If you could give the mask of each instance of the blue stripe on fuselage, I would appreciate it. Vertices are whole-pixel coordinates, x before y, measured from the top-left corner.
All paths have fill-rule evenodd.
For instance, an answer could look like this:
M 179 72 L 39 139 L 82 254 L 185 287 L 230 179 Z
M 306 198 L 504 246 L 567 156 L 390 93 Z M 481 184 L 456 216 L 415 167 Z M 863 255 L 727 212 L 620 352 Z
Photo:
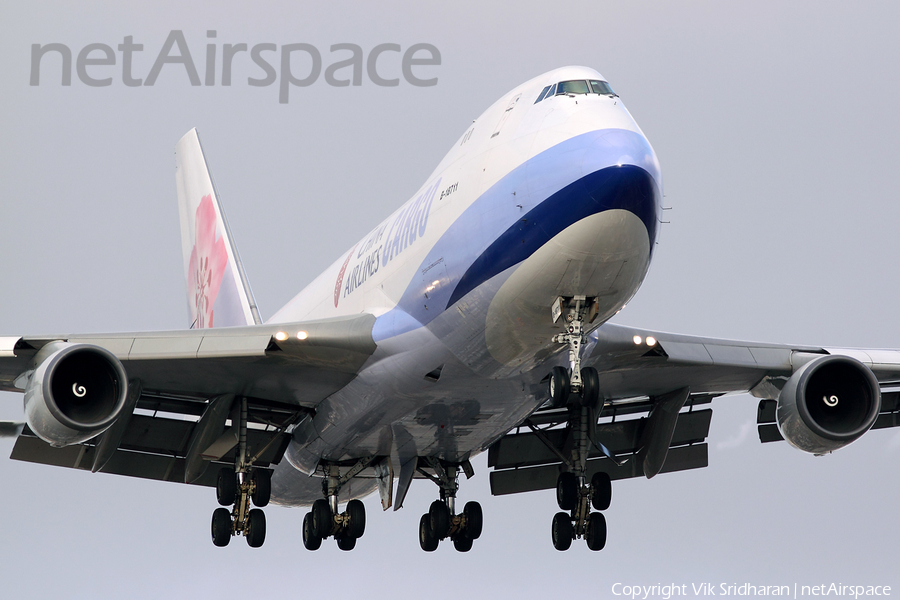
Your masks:
M 619 129 L 604 129 L 575 136 L 535 156 L 507 174 L 475 200 L 455 221 L 428 252 L 396 307 L 378 318 L 373 333 L 376 341 L 397 335 L 424 325 L 481 283 L 527 258 L 556 234 L 585 217 L 610 209 L 626 209 L 637 215 L 647 227 L 651 250 L 656 237 L 660 174 L 655 155 L 645 138 L 637 132 Z M 461 179 L 460 190 L 468 183 Z M 441 209 L 436 201 L 433 210 Z
M 647 230 L 652 250 L 658 222 L 656 214 L 659 194 L 652 176 L 642 168 L 631 164 L 605 168 L 590 174 L 567 186 L 530 211 L 509 228 L 476 259 L 459 281 L 447 303 L 448 308 L 477 286 L 510 267 L 528 258 L 538 249 L 569 226 L 589 216 L 611 209 L 623 209 L 631 212 L 641 219 Z

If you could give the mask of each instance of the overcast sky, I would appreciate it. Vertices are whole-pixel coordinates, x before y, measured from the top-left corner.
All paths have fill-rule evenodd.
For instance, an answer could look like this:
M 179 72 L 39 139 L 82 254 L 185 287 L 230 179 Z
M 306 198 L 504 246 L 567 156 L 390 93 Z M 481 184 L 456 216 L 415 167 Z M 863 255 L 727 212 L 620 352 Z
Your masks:
M 274 312 L 418 188 L 472 119 L 514 86 L 552 68 L 573 64 L 594 67 L 609 80 L 654 146 L 663 168 L 668 218 L 647 280 L 617 322 L 668 331 L 764 341 L 860 347 L 900 347 L 898 233 L 900 8 L 894 2 L 455 2 L 436 7 L 410 2 L 154 2 L 141 10 L 90 0 L 77 3 L 2 3 L 0 12 L 0 335 L 167 329 L 188 327 L 174 179 L 173 145 L 196 125 L 264 319 Z M 417 547 L 417 520 L 437 494 L 435 485 L 417 481 L 400 512 L 381 514 L 376 496 L 367 500 L 368 530 L 352 553 L 341 552 L 330 539 L 314 554 L 304 549 L 299 535 L 304 509 L 269 508 L 266 546 L 253 551 L 239 538 L 222 550 L 209 541 L 209 518 L 216 504 L 213 490 L 0 460 L 0 570 L 4 598 L 199 598 L 234 594 L 398 598 L 414 595 L 441 598 L 545 597 L 560 593 L 607 597 L 613 583 L 891 584 L 900 593 L 896 556 L 900 531 L 900 431 L 877 431 L 830 457 L 813 458 L 782 444 L 758 444 L 753 397 L 737 396 L 715 400 L 708 469 L 615 484 L 607 549 L 592 554 L 580 540 L 565 554 L 550 545 L 550 520 L 556 509 L 553 491 L 492 498 L 484 457 L 475 460 L 476 477 L 461 485 L 460 500 L 479 499 L 485 508 L 485 532 L 469 554 L 457 554 L 448 542 L 429 555 Z M 360 87 L 332 87 L 321 77 L 309 87 L 291 89 L 288 104 L 278 103 L 279 86 L 250 87 L 246 78 L 263 76 L 244 55 L 235 59 L 232 86 L 191 86 L 184 68 L 168 64 L 153 86 L 126 87 L 117 50 L 115 67 L 90 66 L 88 75 L 114 79 L 109 87 L 88 87 L 73 73 L 71 86 L 61 86 L 58 57 L 44 59 L 39 86 L 29 86 L 31 44 L 60 43 L 77 53 L 90 43 L 117 47 L 128 36 L 145 48 L 134 56 L 132 77 L 145 79 L 170 30 L 183 31 L 202 80 L 207 42 L 222 44 L 313 44 L 331 65 L 331 44 L 434 44 L 441 52 L 441 65 L 420 69 L 438 85 L 378 87 L 365 77 Z M 22 419 L 21 395 L 0 394 L 0 419 Z M 383 62 L 387 76 L 400 76 L 399 60 Z M 0 440 L 0 453 L 9 454 L 13 440 Z

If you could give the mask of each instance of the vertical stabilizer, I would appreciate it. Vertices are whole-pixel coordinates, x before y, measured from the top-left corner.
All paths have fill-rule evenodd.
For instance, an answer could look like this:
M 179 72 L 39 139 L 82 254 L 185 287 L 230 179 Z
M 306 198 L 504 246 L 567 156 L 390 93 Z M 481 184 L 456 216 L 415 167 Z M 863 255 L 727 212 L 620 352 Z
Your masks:
M 176 181 L 181 227 L 184 266 L 191 328 L 203 328 L 260 324 L 260 316 L 211 177 L 196 129 L 191 129 L 176 145 Z

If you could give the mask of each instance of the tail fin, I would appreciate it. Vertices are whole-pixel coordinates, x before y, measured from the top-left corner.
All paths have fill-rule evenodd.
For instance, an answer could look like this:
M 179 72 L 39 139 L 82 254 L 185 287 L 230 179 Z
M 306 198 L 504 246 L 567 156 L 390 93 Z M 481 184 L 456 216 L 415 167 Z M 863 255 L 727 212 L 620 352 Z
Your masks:
M 211 177 L 196 129 L 191 129 L 176 145 L 176 181 L 181 227 L 184 263 L 191 328 L 203 328 L 260 324 L 260 316 Z

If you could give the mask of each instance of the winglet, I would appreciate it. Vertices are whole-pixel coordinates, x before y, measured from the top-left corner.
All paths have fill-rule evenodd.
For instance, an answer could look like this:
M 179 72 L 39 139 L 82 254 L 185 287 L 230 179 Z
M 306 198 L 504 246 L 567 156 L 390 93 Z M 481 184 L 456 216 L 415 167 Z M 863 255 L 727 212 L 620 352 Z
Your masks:
M 203 328 L 260 324 L 260 316 L 209 171 L 196 129 L 191 129 L 176 145 L 176 182 L 181 226 L 184 264 L 191 328 Z

